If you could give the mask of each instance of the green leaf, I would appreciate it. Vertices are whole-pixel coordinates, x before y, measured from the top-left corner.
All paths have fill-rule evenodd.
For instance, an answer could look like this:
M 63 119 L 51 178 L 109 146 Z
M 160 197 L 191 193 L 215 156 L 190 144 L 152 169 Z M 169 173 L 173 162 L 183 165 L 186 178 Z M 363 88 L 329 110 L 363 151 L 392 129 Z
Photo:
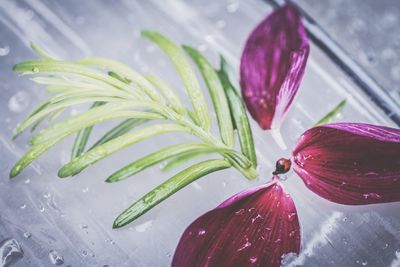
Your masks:
M 61 134 L 68 133 L 68 135 L 87 127 L 109 120 L 121 118 L 129 118 L 152 119 L 164 119 L 163 116 L 155 113 L 138 111 L 131 110 L 129 109 L 140 107 L 149 107 L 146 102 L 125 102 L 123 103 L 110 103 L 94 108 L 65 120 L 58 122 L 51 126 L 43 130 L 38 134 L 32 138 L 31 143 L 35 145 L 55 137 Z
M 164 200 L 184 187 L 196 180 L 210 173 L 230 167 L 230 164 L 224 160 L 208 160 L 192 166 L 180 172 L 148 193 L 119 215 L 114 222 L 113 228 L 119 228 L 128 224 L 139 217 Z
M 208 155 L 215 152 L 219 152 L 214 149 L 210 149 L 206 150 L 207 149 L 203 150 L 195 151 L 189 153 L 185 153 L 178 156 L 174 158 L 169 161 L 163 166 L 162 171 L 170 171 L 181 165 L 182 165 L 193 159 L 203 156 Z
M 209 151 L 214 149 L 206 144 L 196 143 L 185 143 L 167 147 L 150 154 L 142 158 L 127 165 L 111 175 L 106 181 L 110 183 L 120 181 L 129 177 L 147 168 L 163 161 L 169 158 L 179 156 L 183 154 L 189 154 L 196 153 L 200 151 Z
M 343 99 L 340 103 L 335 106 L 333 110 L 328 113 L 315 124 L 314 126 L 318 126 L 324 124 L 326 124 L 332 122 L 335 117 L 342 112 L 343 109 L 346 103 L 346 99 Z
M 230 109 L 230 113 L 238 134 L 241 150 L 244 155 L 253 163 L 254 167 L 257 166 L 257 161 L 254 143 L 252 132 L 247 114 L 244 105 L 240 96 L 237 91 L 233 86 L 229 79 L 227 72 L 227 63 L 221 55 L 221 68 L 218 73 L 224 88 L 229 103 Z
M 35 44 L 33 43 L 31 43 L 31 47 L 34 51 L 45 59 L 50 60 L 57 60 L 56 58 L 50 55 L 41 48 Z
M 168 100 L 171 105 L 172 108 L 178 113 L 183 115 L 184 117 L 187 113 L 187 111 L 180 99 L 179 97 L 171 87 L 165 82 L 159 78 L 155 76 L 151 75 L 147 75 L 146 78 L 150 82 L 157 88 L 162 91 L 165 96 Z
M 72 176 L 80 172 L 87 167 L 117 151 L 147 138 L 160 134 L 174 132 L 188 132 L 190 129 L 174 124 L 158 124 L 137 130 L 129 132 L 123 135 L 113 139 L 86 152 L 81 155 L 65 165 L 60 169 L 58 173 L 59 177 L 65 177 Z
M 193 60 L 196 64 L 199 69 L 206 84 L 208 88 L 215 110 L 222 140 L 228 147 L 233 147 L 234 143 L 234 135 L 231 117 L 228 102 L 225 93 L 218 75 L 214 69 L 204 56 L 203 56 L 196 50 L 188 46 L 183 46 L 183 48 Z
M 158 92 L 147 79 L 131 68 L 119 62 L 113 60 L 102 58 L 87 58 L 76 61 L 79 64 L 93 66 L 99 66 L 107 69 L 118 74 L 123 76 L 125 78 L 123 82 L 126 84 L 126 79 L 131 82 L 136 84 L 139 87 L 152 99 L 157 102 L 162 102 L 162 98 Z M 115 79 L 118 80 L 120 79 Z
M 24 75 L 29 74 L 35 74 L 44 72 L 45 74 L 69 75 L 73 74 L 79 76 L 92 78 L 105 83 L 119 89 L 129 93 L 139 99 L 142 99 L 142 95 L 136 90 L 135 90 L 130 86 L 97 70 L 89 68 L 79 64 L 62 61 L 36 60 L 31 61 L 26 61 L 15 65 L 13 70 Z
M 82 154 L 85 150 L 86 145 L 88 141 L 90 134 L 94 126 L 90 126 L 81 130 L 78 132 L 73 145 L 71 156 L 71 160 L 77 157 Z M 96 102 L 90 107 L 93 108 L 100 106 L 104 104 L 104 102 Z
M 89 150 L 93 149 L 95 147 L 105 143 L 132 130 L 133 128 L 141 125 L 149 121 L 150 120 L 132 118 L 134 119 L 127 119 L 122 122 L 104 134 Z
M 108 75 L 121 81 L 128 84 L 132 82 L 132 81 L 124 77 L 123 77 L 116 73 L 111 71 L 110 72 L 109 70 Z
M 52 104 L 47 105 L 46 108 L 40 110 L 36 112 L 34 112 L 18 125 L 14 132 L 14 139 L 24 130 L 32 124 L 34 124 L 42 119 L 51 113 L 59 110 L 73 105 L 80 104 L 97 101 L 112 102 L 117 100 L 116 98 L 108 97 L 82 97 L 78 98 L 67 99 L 58 103 Z
M 175 66 L 177 70 L 180 75 L 185 86 L 194 109 L 196 118 L 195 121 L 197 121 L 201 127 L 207 131 L 211 130 L 211 121 L 210 116 L 206 102 L 199 83 L 195 74 L 191 66 L 183 53 L 179 47 L 178 47 L 168 39 L 160 34 L 156 32 L 150 31 L 142 31 L 142 35 L 157 44 L 168 56 Z

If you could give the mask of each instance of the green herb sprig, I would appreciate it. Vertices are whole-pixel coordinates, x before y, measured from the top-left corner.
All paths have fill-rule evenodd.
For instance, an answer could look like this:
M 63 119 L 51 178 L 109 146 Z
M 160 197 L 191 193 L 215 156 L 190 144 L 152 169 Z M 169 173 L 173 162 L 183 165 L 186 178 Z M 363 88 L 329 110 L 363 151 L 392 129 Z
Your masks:
M 16 128 L 14 138 L 31 126 L 33 130 L 46 118 L 54 119 L 67 108 L 80 104 L 92 103 L 91 109 L 63 120 L 54 122 L 31 138 L 31 146 L 11 170 L 10 177 L 15 177 L 33 161 L 66 137 L 76 134 L 71 160 L 58 171 L 58 177 L 69 177 L 77 174 L 98 161 L 124 148 L 151 137 L 166 133 L 186 133 L 196 137 L 198 141 L 165 147 L 131 163 L 116 171 L 105 180 L 110 183 L 120 181 L 160 162 L 170 159 L 169 169 L 181 162 L 205 154 L 219 154 L 219 158 L 208 160 L 195 164 L 176 174 L 134 203 L 115 219 L 113 227 L 117 228 L 128 224 L 171 195 L 192 182 L 210 173 L 233 166 L 249 180 L 257 178 L 255 150 L 248 118 L 240 98 L 230 82 L 226 70 L 226 63 L 222 61 L 222 68 L 218 71 L 195 49 L 185 45 L 182 49 L 160 34 L 152 31 L 143 31 L 142 35 L 160 47 L 170 59 L 181 77 L 191 104 L 190 109 L 185 106 L 183 101 L 169 85 L 154 75 L 144 75 L 121 63 L 103 58 L 87 58 L 76 61 L 65 61 L 56 59 L 37 46 L 31 46 L 44 59 L 28 61 L 15 65 L 14 70 L 24 75 L 34 75 L 33 80 L 38 83 L 46 85 L 46 91 L 53 95 L 40 105 Z M 199 70 L 207 86 L 217 118 L 219 132 L 219 136 L 214 136 L 211 132 L 211 118 L 202 89 L 193 69 L 184 52 L 192 59 Z M 110 130 L 90 147 L 86 149 L 90 134 L 96 124 L 117 119 L 126 119 Z M 239 136 L 240 150 L 235 150 L 234 134 Z M 149 121 L 154 123 L 146 126 Z

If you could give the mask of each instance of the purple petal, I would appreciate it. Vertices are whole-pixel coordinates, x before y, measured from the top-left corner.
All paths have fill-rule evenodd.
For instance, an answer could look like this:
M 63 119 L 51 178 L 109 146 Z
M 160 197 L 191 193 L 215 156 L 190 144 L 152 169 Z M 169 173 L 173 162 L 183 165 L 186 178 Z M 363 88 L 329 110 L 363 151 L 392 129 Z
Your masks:
M 308 188 L 320 196 L 331 201 L 342 204 L 359 205 L 400 201 L 400 130 L 386 127 L 357 123 L 337 123 L 315 127 L 305 132 L 298 142 L 293 152 L 293 168 L 302 179 Z
M 253 31 L 250 35 L 246 43 L 242 55 L 240 69 L 242 94 L 247 107 L 252 116 L 263 129 L 279 128 L 283 118 L 290 106 L 296 94 L 302 78 L 309 52 L 309 47 L 307 35 L 298 12 L 292 5 L 288 4 L 278 9 L 262 21 Z
M 206 213 L 193 222 L 184 232 L 176 249 L 172 264 L 173 267 L 199 266 L 217 267 L 224 266 L 265 266 L 276 267 L 280 266 L 282 256 L 288 253 L 299 253 L 300 247 L 300 229 L 295 206 L 290 196 L 286 194 L 278 181 L 275 180 L 269 184 L 241 192 L 230 198 L 213 210 Z

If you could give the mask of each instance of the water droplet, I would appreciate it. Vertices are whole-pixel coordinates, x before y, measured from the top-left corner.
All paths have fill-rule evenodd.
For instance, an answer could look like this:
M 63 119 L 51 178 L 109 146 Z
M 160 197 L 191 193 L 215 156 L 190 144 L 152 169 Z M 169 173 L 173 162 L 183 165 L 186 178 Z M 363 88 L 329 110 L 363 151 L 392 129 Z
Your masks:
M 20 208 L 21 209 L 25 209 L 27 206 L 25 203 L 21 205 Z
M 233 13 L 237 11 L 239 7 L 239 2 L 235 1 L 230 3 L 227 5 L 227 10 L 229 13 Z
M 297 236 L 296 235 L 297 231 L 295 230 L 291 231 L 289 234 L 289 238 L 293 238 Z
M 347 217 L 343 217 L 342 221 L 345 222 L 349 219 Z
M 88 255 L 88 251 L 86 250 L 82 250 L 81 255 L 82 253 L 82 256 L 86 257 Z
M 0 56 L 6 56 L 8 55 L 10 51 L 10 47 L 8 46 L 3 46 L 5 47 L 0 47 Z
M 206 232 L 206 230 L 201 228 L 198 230 L 198 236 L 201 236 L 205 234 Z
M 25 184 L 29 184 L 30 183 L 30 179 L 29 178 L 24 181 Z
M 386 243 L 383 248 L 383 249 L 387 249 L 389 245 Z
M 20 112 L 24 111 L 29 105 L 29 96 L 26 92 L 22 91 L 19 91 L 10 98 L 8 104 L 8 108 L 13 112 L 19 113 Z
M 226 22 L 223 20 L 218 20 L 216 23 L 216 27 L 219 29 L 221 29 L 225 27 L 226 26 Z
M 135 230 L 138 232 L 144 232 L 152 226 L 153 222 L 154 221 L 150 220 L 148 221 L 143 223 L 136 226 L 135 225 Z
M 0 242 L 0 260 L 1 266 L 9 266 L 13 264 L 19 260 L 23 257 L 24 253 L 21 247 L 16 239 L 6 239 Z
M 60 255 L 57 251 L 53 250 L 52 249 L 49 253 L 49 257 L 50 261 L 53 265 L 62 265 L 64 263 L 64 259 L 63 256 Z
M 36 73 L 39 72 L 39 68 L 37 67 L 33 67 L 32 70 L 32 72 Z
M 23 234 L 25 238 L 29 239 L 32 235 L 30 232 L 26 232 Z
M 362 266 L 365 266 L 369 263 L 365 260 L 361 262 Z
M 247 239 L 246 243 L 245 243 L 236 251 L 241 251 L 251 246 L 252 245 L 251 242 L 250 243 Z
M 39 207 L 39 211 L 42 212 L 44 212 L 45 211 L 44 206 L 40 205 Z
M 89 188 L 87 187 L 83 188 L 82 191 L 83 193 L 87 193 L 89 190 Z
M 381 199 L 381 195 L 380 195 L 376 193 L 366 193 L 368 194 L 363 194 L 364 198 L 367 199 L 373 199 L 378 200 L 376 199 Z
M 51 197 L 51 193 L 48 192 L 44 194 L 43 197 L 46 198 L 50 198 Z
M 243 215 L 245 211 L 243 208 L 235 212 L 236 215 Z
M 257 260 L 258 259 L 257 256 L 253 256 L 249 258 L 249 262 L 251 263 L 255 263 Z
M 288 220 L 292 222 L 293 221 L 294 221 L 297 215 L 298 214 L 294 212 L 290 214 L 288 214 Z

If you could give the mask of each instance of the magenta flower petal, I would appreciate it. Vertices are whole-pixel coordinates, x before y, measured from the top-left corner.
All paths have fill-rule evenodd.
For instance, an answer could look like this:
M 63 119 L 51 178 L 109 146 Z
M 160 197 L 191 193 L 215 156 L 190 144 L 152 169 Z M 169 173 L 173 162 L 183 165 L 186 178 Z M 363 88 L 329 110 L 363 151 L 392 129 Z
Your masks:
M 242 94 L 247 107 L 252 116 L 263 129 L 279 128 L 282 120 L 289 108 L 296 94 L 302 78 L 309 52 L 309 45 L 307 35 L 298 12 L 291 4 L 288 4 L 278 9 L 262 21 L 253 31 L 250 35 L 247 41 L 241 58 L 240 73 L 240 81 L 242 90 Z
M 293 151 L 293 166 L 295 171 L 302 179 L 308 188 L 320 196 L 324 198 L 337 203 L 355 205 L 400 201 L 400 130 L 379 126 L 357 123 L 335 123 L 312 128 L 303 134 Z
M 202 266 L 214 267 L 227 266 L 268 266 L 273 267 L 281 265 L 281 259 L 284 254 L 291 253 L 299 253 L 300 247 L 300 228 L 294 203 L 289 195 L 285 193 L 279 181 L 275 180 L 269 184 L 241 192 L 227 200 L 213 210 L 206 213 L 193 222 L 184 232 L 176 249 L 172 264 L 173 267 Z

